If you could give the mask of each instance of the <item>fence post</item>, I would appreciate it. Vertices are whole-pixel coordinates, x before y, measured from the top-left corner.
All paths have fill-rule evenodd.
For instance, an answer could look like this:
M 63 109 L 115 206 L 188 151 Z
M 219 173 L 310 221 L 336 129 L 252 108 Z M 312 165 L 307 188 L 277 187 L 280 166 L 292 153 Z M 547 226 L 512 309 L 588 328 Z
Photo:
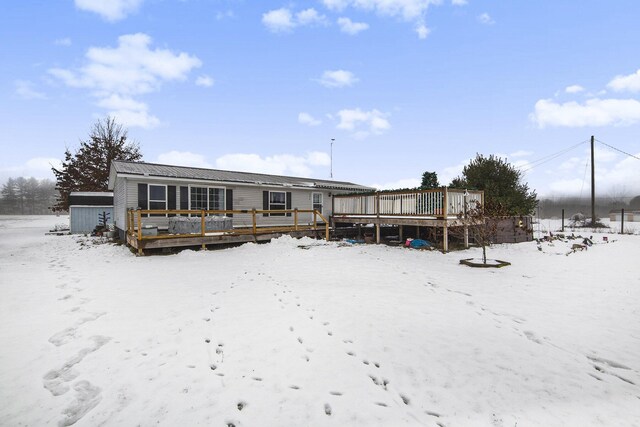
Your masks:
M 142 219 L 141 210 L 139 209 L 137 210 L 138 230 L 137 236 L 138 254 L 141 255 L 143 254 L 141 243 L 142 245 Z
M 565 228 L 564 224 L 565 214 L 565 209 L 562 209 L 562 215 L 561 232 L 565 233 L 564 232 L 564 228 Z
M 447 187 L 444 187 L 443 204 L 443 208 L 442 212 L 443 216 L 443 252 L 448 252 L 448 226 L 447 222 L 448 212 L 448 192 Z
M 621 227 L 620 234 L 624 234 L 624 216 L 625 212 L 623 207 L 621 210 Z
M 376 227 L 376 243 L 380 245 L 380 193 L 376 191 L 376 216 L 377 220 Z
M 256 208 L 252 209 L 252 225 L 254 237 L 257 233 L 256 213 Z
M 201 247 L 204 251 L 206 248 L 206 246 L 204 242 L 205 232 L 205 211 L 203 210 L 201 210 L 201 236 L 202 238 Z

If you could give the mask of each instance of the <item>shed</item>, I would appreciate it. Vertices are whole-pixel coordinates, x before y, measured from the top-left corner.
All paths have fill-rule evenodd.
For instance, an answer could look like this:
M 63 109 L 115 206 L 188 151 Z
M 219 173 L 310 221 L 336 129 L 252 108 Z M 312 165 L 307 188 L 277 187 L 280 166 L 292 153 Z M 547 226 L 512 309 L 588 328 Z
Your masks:
M 70 231 L 72 234 L 91 233 L 101 222 L 101 216 L 106 215 L 107 223 L 113 223 L 113 192 L 71 192 L 69 198 Z
M 640 222 L 640 211 L 629 211 L 625 210 L 624 215 L 624 222 Z M 622 210 L 613 210 L 609 212 L 609 218 L 611 222 L 620 222 L 622 219 Z

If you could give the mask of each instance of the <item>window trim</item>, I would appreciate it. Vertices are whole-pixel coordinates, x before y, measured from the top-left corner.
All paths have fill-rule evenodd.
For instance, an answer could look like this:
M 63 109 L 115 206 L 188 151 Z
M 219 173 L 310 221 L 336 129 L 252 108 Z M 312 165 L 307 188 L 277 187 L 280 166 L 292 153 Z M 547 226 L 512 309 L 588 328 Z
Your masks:
M 191 184 L 187 186 L 189 187 L 188 194 L 188 204 L 189 210 L 198 211 L 202 209 L 192 209 L 191 204 L 192 197 L 191 188 L 206 188 L 206 196 L 207 210 L 226 210 L 227 202 L 226 193 L 227 187 L 219 186 L 211 186 L 191 185 Z M 217 189 L 222 190 L 223 194 L 224 203 L 224 207 L 221 209 L 210 209 L 209 202 L 210 201 L 209 196 L 209 189 Z
M 320 208 L 318 210 L 320 214 L 323 214 L 324 200 L 324 194 L 321 192 L 312 192 L 311 199 L 311 206 L 314 211 L 316 209 L 314 205 L 319 204 Z M 316 203 L 315 204 L 314 198 L 315 194 L 320 196 L 320 203 Z
M 151 211 L 152 210 L 167 210 L 168 202 L 168 184 L 151 184 L 147 183 L 147 210 Z M 151 186 L 158 187 L 164 187 L 164 209 L 151 209 L 151 202 L 163 202 L 160 200 L 154 199 L 153 201 L 150 196 L 151 194 Z M 167 216 L 167 214 L 151 214 L 150 212 L 149 216 L 154 216 L 158 217 Z
M 279 209 L 272 209 L 272 205 L 278 205 L 278 206 L 282 205 L 282 213 L 269 213 L 269 216 L 286 216 L 286 213 L 283 211 L 286 211 L 287 201 L 287 191 L 283 191 L 275 190 L 273 191 L 269 190 L 269 203 L 268 205 L 269 211 L 274 210 L 281 210 Z M 271 194 L 274 193 L 280 193 L 284 194 L 284 199 L 283 203 L 277 203 L 273 204 L 271 201 Z

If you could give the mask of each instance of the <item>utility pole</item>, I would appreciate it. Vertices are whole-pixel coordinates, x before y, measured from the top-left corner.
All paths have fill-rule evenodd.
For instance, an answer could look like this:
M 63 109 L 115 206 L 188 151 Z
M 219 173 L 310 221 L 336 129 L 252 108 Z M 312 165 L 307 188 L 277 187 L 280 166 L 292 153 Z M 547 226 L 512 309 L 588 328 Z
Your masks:
M 333 144 L 335 140 L 335 138 L 331 138 L 330 151 L 330 176 L 333 180 L 333 167 L 332 169 L 333 161 L 332 162 L 333 157 L 332 153 L 333 151 Z
M 591 226 L 595 226 L 596 221 L 595 210 L 595 176 L 594 153 L 594 143 L 595 139 L 593 135 L 591 137 Z

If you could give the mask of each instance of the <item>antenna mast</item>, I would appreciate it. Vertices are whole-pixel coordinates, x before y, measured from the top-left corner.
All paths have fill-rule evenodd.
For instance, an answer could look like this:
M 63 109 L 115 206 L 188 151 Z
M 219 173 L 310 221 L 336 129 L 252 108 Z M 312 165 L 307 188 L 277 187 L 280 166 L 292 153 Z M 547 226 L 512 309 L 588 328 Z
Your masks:
M 333 144 L 335 140 L 335 138 L 331 138 L 330 149 L 330 176 L 333 180 Z

